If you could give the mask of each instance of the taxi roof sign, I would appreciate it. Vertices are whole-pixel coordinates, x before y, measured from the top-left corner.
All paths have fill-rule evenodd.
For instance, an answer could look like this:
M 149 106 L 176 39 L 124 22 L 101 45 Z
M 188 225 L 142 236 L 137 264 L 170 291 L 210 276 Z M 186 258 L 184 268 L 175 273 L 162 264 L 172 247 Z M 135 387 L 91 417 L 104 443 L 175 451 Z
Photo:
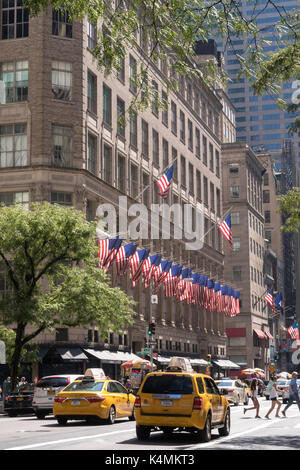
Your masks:
M 190 362 L 189 359 L 182 357 L 172 357 L 167 368 L 167 371 L 176 371 L 174 370 L 181 371 L 192 372 L 193 370 Z
M 106 376 L 102 368 L 92 368 L 86 370 L 84 375 L 83 380 L 87 380 L 92 381 L 100 380 L 106 378 Z

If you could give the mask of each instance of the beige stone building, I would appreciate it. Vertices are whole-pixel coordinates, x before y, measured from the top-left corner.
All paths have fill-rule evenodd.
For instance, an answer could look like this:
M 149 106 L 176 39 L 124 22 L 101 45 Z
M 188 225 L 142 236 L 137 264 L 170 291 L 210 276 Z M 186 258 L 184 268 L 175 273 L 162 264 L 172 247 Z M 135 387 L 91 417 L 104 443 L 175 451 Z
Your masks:
M 222 174 L 224 210 L 231 213 L 233 245 L 232 252 L 226 245 L 225 250 L 225 265 L 224 274 L 225 278 L 235 284 L 240 291 L 241 305 L 241 313 L 236 317 L 226 319 L 226 331 L 228 338 L 228 355 L 231 360 L 245 367 L 259 367 L 264 369 L 270 358 L 270 338 L 268 318 L 268 311 L 264 297 L 266 289 L 264 274 L 264 260 L 265 242 L 262 176 L 265 169 L 261 161 L 246 144 L 235 143 L 222 145 Z
M 205 216 L 205 243 L 203 249 L 196 251 L 187 251 L 182 240 L 138 240 L 139 245 L 187 267 L 218 280 L 224 279 L 222 241 L 218 227 L 222 217 L 221 158 L 221 124 L 222 104 L 216 92 L 207 88 L 201 81 L 180 80 L 179 91 L 169 94 L 167 109 L 158 109 L 154 100 L 152 108 L 129 119 L 127 110 L 136 91 L 130 77 L 145 58 L 140 41 L 128 54 L 118 76 L 105 77 L 97 67 L 91 52 L 95 39 L 95 26 L 87 21 L 73 22 L 65 15 L 49 10 L 29 20 L 26 12 L 14 1 L 7 6 L 3 1 L 1 14 L 9 12 L 22 20 L 10 26 L 1 23 L 0 50 L 0 201 L 8 204 L 18 202 L 27 205 L 35 200 L 74 206 L 85 211 L 88 219 L 94 219 L 98 205 L 108 201 L 117 207 L 120 195 L 127 195 L 129 203 L 143 202 L 147 205 L 158 201 L 156 180 L 171 163 L 175 162 L 174 179 L 169 196 L 169 203 L 192 204 L 194 210 L 203 203 Z M 223 315 L 208 312 L 172 299 L 168 300 L 159 292 L 159 303 L 153 306 L 153 317 L 156 322 L 156 352 L 160 355 L 180 354 L 199 359 L 211 352 L 217 358 L 224 358 L 226 354 L 225 319 Z M 57 329 L 56 335 L 46 331 L 37 338 L 45 365 L 43 372 L 50 372 L 54 359 L 46 361 L 49 347 L 69 349 L 79 347 L 84 349 L 129 351 L 138 352 L 144 347 L 144 338 L 149 319 L 149 292 L 140 285 L 133 289 L 128 274 L 118 279 L 113 272 L 112 278 L 115 285 L 120 285 L 137 300 L 137 316 L 134 326 L 118 335 L 108 331 L 108 339 L 100 338 L 96 328 Z M 162 78 L 165 71 L 164 64 L 150 63 L 149 81 L 160 96 L 166 99 Z M 117 375 L 117 366 L 121 362 L 112 358 L 102 362 L 110 375 Z M 61 371 L 65 368 L 64 356 L 60 349 Z M 257 213 L 256 217 L 262 224 L 262 213 Z M 125 115 L 126 126 L 120 118 Z

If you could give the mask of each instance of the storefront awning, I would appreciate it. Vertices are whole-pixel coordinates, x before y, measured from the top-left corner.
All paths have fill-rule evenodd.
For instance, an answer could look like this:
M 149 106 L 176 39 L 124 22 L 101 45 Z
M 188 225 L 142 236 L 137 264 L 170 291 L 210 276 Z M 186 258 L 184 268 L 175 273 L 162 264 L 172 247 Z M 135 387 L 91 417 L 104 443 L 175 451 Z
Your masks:
M 98 350 L 90 349 L 85 349 L 85 352 L 92 355 L 98 359 L 105 363 L 115 363 L 119 364 L 132 360 L 140 360 L 142 359 L 138 356 L 132 353 L 119 351 Z
M 268 338 L 272 340 L 274 340 L 274 338 L 270 332 L 268 331 L 265 332 L 265 333 Z
M 155 358 L 159 363 L 164 364 L 168 364 L 170 362 L 170 358 L 169 357 L 157 356 L 159 357 Z
M 65 348 L 56 348 L 56 350 L 60 355 L 62 359 L 67 360 L 81 360 L 88 359 L 86 355 L 80 348 L 69 348 L 71 349 Z
M 229 360 L 223 360 L 219 359 L 221 360 L 216 360 L 212 361 L 213 363 L 222 369 L 240 369 L 240 366 L 237 364 Z
M 208 364 L 208 362 L 206 360 L 202 359 L 192 358 L 191 360 L 190 358 L 191 365 L 198 366 L 207 366 Z
M 259 329 L 253 328 L 253 330 L 259 338 L 264 339 L 266 339 L 266 336 L 264 332 L 263 331 Z

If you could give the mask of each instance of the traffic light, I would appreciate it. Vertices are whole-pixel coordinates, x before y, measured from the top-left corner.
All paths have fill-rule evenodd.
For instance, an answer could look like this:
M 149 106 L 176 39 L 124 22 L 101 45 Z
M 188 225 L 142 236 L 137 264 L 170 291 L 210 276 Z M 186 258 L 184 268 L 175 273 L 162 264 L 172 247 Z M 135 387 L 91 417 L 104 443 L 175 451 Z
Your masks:
M 156 327 L 155 323 L 151 322 L 153 323 L 149 323 L 148 334 L 151 335 L 155 335 L 155 327 Z
M 207 354 L 207 360 L 209 366 L 211 363 L 211 354 Z
M 274 362 L 276 363 L 278 360 L 278 354 L 275 354 L 274 357 Z

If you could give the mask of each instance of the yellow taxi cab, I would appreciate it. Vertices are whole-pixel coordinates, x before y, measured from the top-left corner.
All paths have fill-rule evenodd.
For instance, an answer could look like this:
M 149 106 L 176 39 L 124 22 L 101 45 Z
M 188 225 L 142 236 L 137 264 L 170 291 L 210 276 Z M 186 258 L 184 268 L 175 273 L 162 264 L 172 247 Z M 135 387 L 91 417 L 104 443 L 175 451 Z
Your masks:
M 168 436 L 175 431 L 185 431 L 197 434 L 200 441 L 207 442 L 211 439 L 211 430 L 216 427 L 221 436 L 227 436 L 230 431 L 230 405 L 227 399 L 220 392 L 214 381 L 210 376 L 199 373 L 193 371 L 190 364 L 186 358 L 172 357 L 166 371 L 160 371 L 147 374 L 142 383 L 136 396 L 135 405 L 136 433 L 139 440 L 145 440 L 149 438 L 151 432 L 158 429 Z
M 108 424 L 113 424 L 117 418 L 122 418 L 127 417 L 131 420 L 134 420 L 134 408 L 135 396 L 129 391 L 119 382 L 106 377 L 102 369 L 88 369 L 81 380 L 77 380 L 70 384 L 57 394 L 54 399 L 53 413 L 59 424 L 66 424 L 68 420 L 85 420 L 90 421 L 94 419 L 106 420 Z

